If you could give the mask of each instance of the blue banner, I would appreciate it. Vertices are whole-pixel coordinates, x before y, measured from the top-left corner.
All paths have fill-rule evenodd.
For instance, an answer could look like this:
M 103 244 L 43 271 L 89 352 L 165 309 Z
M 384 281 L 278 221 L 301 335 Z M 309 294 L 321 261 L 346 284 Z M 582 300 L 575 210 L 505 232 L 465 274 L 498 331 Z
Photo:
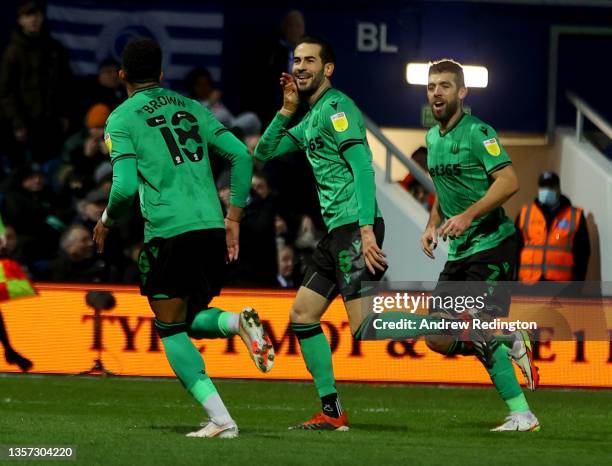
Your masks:
M 196 66 L 207 67 L 216 82 L 221 79 L 221 57 L 223 49 L 223 39 L 224 15 L 220 10 L 194 9 L 183 9 L 173 6 L 166 9 L 146 7 L 145 5 L 136 5 L 127 7 L 103 6 L 86 6 L 81 2 L 49 2 L 47 8 L 47 18 L 52 35 L 68 49 L 73 70 L 77 74 L 95 74 L 101 61 L 110 57 L 120 63 L 121 53 L 126 43 L 133 37 L 141 36 L 155 38 L 162 46 L 165 78 L 174 88 L 181 82 L 189 70 Z

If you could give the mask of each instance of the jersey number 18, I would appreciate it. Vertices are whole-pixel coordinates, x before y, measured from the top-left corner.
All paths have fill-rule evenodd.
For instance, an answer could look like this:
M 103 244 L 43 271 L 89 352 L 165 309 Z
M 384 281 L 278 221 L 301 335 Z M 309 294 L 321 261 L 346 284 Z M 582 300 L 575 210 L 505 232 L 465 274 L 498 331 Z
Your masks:
M 161 115 L 152 117 L 146 120 L 149 126 L 158 128 L 164 140 L 175 165 L 181 165 L 184 161 L 183 154 L 192 162 L 198 162 L 202 160 L 204 154 L 201 135 L 199 133 L 199 126 L 196 119 L 191 113 L 180 111 L 174 114 L 171 119 L 172 129 L 168 125 L 165 116 Z M 190 128 L 186 130 L 181 126 L 183 121 L 189 122 Z

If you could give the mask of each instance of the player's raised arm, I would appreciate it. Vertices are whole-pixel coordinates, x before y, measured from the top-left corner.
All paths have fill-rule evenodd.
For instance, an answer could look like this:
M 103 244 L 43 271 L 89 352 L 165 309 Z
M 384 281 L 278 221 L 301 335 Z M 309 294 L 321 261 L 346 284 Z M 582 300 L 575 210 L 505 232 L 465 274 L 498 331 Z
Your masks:
M 302 125 L 299 124 L 290 129 L 287 129 L 290 122 L 293 116 L 297 111 L 299 102 L 299 98 L 296 84 L 294 78 L 287 73 L 283 73 L 280 79 L 280 83 L 283 90 L 283 106 L 266 129 L 255 149 L 254 154 L 257 159 L 261 161 L 266 161 L 303 148 L 303 132 Z
M 130 138 L 127 125 L 111 115 L 108 120 L 105 132 L 105 141 L 109 150 L 113 171 L 113 180 L 109 196 L 108 204 L 101 218 L 94 229 L 94 238 L 98 252 L 103 252 L 105 240 L 109 230 L 115 220 L 130 208 L 138 188 L 137 164 L 135 150 Z

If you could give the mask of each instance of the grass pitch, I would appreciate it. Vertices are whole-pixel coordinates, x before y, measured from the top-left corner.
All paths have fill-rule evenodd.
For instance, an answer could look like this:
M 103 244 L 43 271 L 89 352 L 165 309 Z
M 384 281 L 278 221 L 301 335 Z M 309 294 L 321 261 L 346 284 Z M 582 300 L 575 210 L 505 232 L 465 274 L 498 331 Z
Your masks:
M 612 395 L 610 391 L 543 390 L 528 394 L 528 398 L 542 425 L 539 433 L 490 433 L 489 429 L 502 420 L 507 412 L 492 388 L 458 388 L 419 386 L 341 384 L 339 388 L 344 407 L 348 410 L 351 426 L 350 432 L 288 432 L 287 426 L 303 421 L 320 408 L 312 384 L 290 382 L 216 381 L 219 390 L 240 428 L 240 438 L 232 440 L 186 438 L 184 434 L 195 429 L 204 418 L 204 413 L 175 380 L 67 377 L 0 376 L 0 444 L 39 445 L 71 445 L 76 447 L 78 464 L 162 464 L 166 465 L 197 464 L 216 465 L 243 464 L 382 464 L 496 464 L 608 464 L 612 455 Z

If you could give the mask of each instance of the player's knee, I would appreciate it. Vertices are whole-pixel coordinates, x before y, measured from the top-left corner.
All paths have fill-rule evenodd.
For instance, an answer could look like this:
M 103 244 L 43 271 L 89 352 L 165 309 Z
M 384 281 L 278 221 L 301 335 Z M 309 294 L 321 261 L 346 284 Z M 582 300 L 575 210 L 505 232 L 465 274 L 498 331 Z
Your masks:
M 426 344 L 431 350 L 441 354 L 447 354 L 448 351 L 453 341 L 446 336 L 438 335 L 426 335 L 425 340 Z
M 165 322 L 156 318 L 154 322 L 155 327 L 160 338 L 164 338 L 173 336 L 183 332 L 187 332 L 187 326 L 185 322 Z
M 290 319 L 291 323 L 311 323 L 315 320 L 313 320 L 312 312 L 305 308 L 298 306 L 293 306 L 290 312 Z

